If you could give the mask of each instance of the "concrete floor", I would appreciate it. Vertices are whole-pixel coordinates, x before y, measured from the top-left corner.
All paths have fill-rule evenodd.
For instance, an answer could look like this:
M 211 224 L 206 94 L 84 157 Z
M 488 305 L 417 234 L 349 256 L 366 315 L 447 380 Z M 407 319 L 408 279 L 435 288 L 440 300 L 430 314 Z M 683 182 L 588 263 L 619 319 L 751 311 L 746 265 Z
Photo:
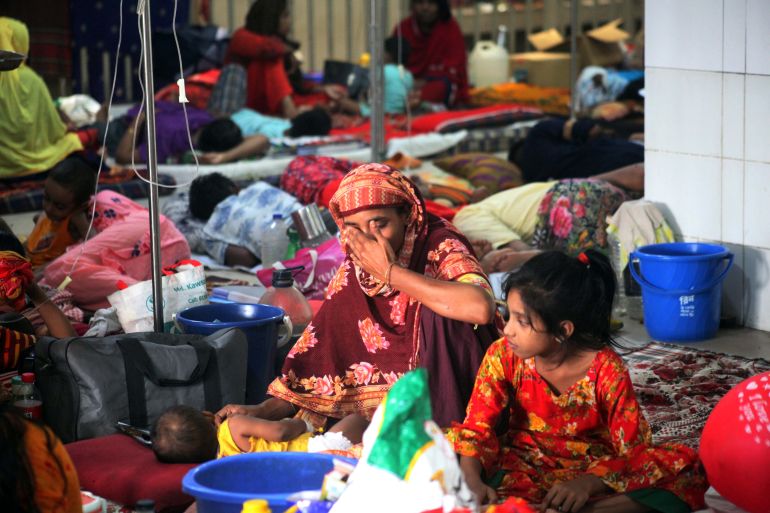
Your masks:
M 730 329 L 720 329 L 713 339 L 696 342 L 680 343 L 689 347 L 751 358 L 762 358 L 770 361 L 770 332 L 761 331 L 748 328 L 739 327 Z M 643 345 L 652 340 L 645 328 L 640 322 L 626 318 L 622 318 L 624 326 L 619 335 L 623 342 L 633 345 Z

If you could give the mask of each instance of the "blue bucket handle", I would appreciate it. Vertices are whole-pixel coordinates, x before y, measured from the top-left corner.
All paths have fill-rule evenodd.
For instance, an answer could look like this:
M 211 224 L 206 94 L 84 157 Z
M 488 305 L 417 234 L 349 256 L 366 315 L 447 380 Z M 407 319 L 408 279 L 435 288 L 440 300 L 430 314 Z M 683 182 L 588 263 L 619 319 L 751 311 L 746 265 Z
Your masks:
M 706 285 L 696 289 L 689 290 L 685 289 L 673 290 L 662 289 L 654 285 L 649 282 L 637 272 L 635 263 L 639 261 L 638 252 L 632 252 L 629 256 L 629 269 L 635 280 L 643 286 L 648 288 L 660 294 L 671 295 L 690 295 L 699 294 L 708 291 L 721 282 L 732 265 L 734 257 L 733 253 L 729 253 L 722 258 L 728 260 L 726 267 L 720 274 Z

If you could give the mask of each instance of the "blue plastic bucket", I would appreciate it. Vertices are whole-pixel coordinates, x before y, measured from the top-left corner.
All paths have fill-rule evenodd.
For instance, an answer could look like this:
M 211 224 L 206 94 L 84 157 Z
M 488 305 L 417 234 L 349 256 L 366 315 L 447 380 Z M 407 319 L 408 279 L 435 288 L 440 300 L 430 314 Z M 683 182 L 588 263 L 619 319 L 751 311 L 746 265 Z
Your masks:
M 355 460 L 318 453 L 271 453 L 267 452 L 236 455 L 208 462 L 192 469 L 183 478 L 182 489 L 186 493 L 196 498 L 197 513 L 240 513 L 244 502 L 250 499 L 262 499 L 267 500 L 272 511 L 281 513 L 294 504 L 286 499 L 291 495 L 301 491 L 321 489 L 324 475 L 333 469 L 333 458 L 355 464 Z
M 630 254 L 630 272 L 642 288 L 644 311 L 644 322 L 649 334 L 653 339 L 663 341 L 691 341 L 707 339 L 715 335 L 719 325 L 721 302 L 721 284 L 733 262 L 733 254 L 722 246 L 702 243 L 667 243 L 643 246 Z
M 286 322 L 283 309 L 269 305 L 232 303 L 228 304 L 221 303 L 196 306 L 179 312 L 176 316 L 176 320 L 183 332 L 190 334 L 209 335 L 221 329 L 234 327 L 242 330 L 246 335 L 248 343 L 248 352 L 246 390 L 246 404 L 257 404 L 265 398 L 266 389 L 274 377 L 275 370 L 276 347 L 279 342 L 279 327 Z

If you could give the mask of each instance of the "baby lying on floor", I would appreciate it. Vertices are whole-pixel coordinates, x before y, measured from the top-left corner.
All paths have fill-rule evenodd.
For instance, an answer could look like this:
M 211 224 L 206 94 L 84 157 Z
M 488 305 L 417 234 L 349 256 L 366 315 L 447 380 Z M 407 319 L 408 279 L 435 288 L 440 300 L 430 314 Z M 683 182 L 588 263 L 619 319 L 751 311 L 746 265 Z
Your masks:
M 355 444 L 360 443 L 368 422 L 364 417 L 354 414 L 346 416 L 325 433 L 316 435 L 311 425 L 304 420 L 293 418 L 288 418 L 275 421 L 240 415 L 230 417 L 215 428 L 213 413 L 199 411 L 189 406 L 179 405 L 169 409 L 159 417 L 152 431 L 152 446 L 157 460 L 168 463 L 199 463 L 213 459 L 237 454 L 259 452 L 302 452 L 347 451 Z

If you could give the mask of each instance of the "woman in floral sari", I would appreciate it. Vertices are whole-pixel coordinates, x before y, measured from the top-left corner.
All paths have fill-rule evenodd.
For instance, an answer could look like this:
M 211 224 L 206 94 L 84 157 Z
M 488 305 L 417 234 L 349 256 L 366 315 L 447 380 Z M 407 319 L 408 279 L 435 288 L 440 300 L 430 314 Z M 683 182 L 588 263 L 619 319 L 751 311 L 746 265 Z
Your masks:
M 330 209 L 340 229 L 347 256 L 328 288 L 325 302 L 287 357 L 281 376 L 270 385 L 267 393 L 274 397 L 257 406 L 226 406 L 217 414 L 220 421 L 234 414 L 248 414 L 266 418 L 280 418 L 296 414 L 320 428 L 330 419 L 339 419 L 351 413 L 371 415 L 391 385 L 404 373 L 419 366 L 428 368 L 435 419 L 442 425 L 461 419 L 484 351 L 498 333 L 492 324 L 495 308 L 488 282 L 466 239 L 445 221 L 426 213 L 424 202 L 416 186 L 396 170 L 382 164 L 365 164 L 347 174 L 331 201 Z

